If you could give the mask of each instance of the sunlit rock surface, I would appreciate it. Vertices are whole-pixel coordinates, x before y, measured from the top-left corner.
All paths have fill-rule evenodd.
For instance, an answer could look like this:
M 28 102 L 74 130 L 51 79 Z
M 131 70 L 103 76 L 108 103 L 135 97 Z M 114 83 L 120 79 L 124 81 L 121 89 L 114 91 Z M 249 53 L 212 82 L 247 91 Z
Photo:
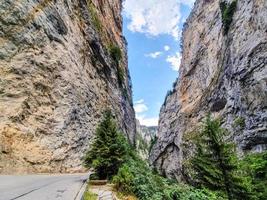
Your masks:
M 230 140 L 234 140 L 237 144 L 240 155 L 247 151 L 262 151 L 267 149 L 267 32 L 267 0 L 238 0 L 237 7 L 228 34 L 223 34 L 221 11 L 219 6 L 220 0 L 197 0 L 191 13 L 184 26 L 183 35 L 183 53 L 178 82 L 162 107 L 160 115 L 158 141 L 154 146 L 150 158 L 151 163 L 163 174 L 167 176 L 179 179 L 184 177 L 183 163 L 192 152 L 192 147 L 186 140 L 187 136 L 196 129 L 201 121 L 209 112 L 216 117 L 221 117 L 224 121 L 224 127 L 228 128 L 232 134 Z
M 81 159 L 93 138 L 96 127 L 106 109 L 110 108 L 116 116 L 121 129 L 126 133 L 129 140 L 134 144 L 135 136 L 135 119 L 132 104 L 131 82 L 127 66 L 126 43 L 122 33 L 121 0 L 60 0 L 56 1 L 48 0 L 0 0 L 0 173 L 62 172 L 83 171 Z M 119 84 L 117 67 L 110 55 L 109 49 L 112 45 L 122 48 L 122 58 L 120 62 L 120 67 L 124 74 L 123 84 Z

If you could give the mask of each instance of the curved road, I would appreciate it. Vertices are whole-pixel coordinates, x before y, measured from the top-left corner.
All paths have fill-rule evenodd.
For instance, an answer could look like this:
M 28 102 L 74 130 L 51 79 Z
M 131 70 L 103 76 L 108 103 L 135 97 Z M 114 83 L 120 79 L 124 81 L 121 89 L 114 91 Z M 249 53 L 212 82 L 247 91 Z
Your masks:
M 27 175 L 23 176 L 3 175 L 0 176 L 0 200 L 76 200 L 80 199 L 80 194 L 82 193 L 82 189 L 84 189 L 85 183 L 89 177 L 90 173 L 85 174 L 71 174 L 49 175 Z

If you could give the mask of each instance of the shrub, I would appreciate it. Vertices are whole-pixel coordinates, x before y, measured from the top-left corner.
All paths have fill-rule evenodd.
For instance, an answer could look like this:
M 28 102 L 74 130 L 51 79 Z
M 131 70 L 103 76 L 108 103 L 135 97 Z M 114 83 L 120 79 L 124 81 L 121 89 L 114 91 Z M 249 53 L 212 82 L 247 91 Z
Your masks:
M 100 21 L 96 10 L 93 4 L 91 3 L 93 2 L 89 2 L 87 3 L 89 12 L 92 20 L 93 25 L 95 28 L 99 33 L 102 32 L 102 25 Z
M 137 133 L 136 138 L 136 140 L 138 144 L 137 149 L 143 150 L 144 151 L 148 151 L 149 149 L 148 143 L 146 141 L 141 135 L 142 134 Z
M 238 118 L 235 118 L 233 125 L 235 128 L 238 127 L 240 127 L 242 130 L 244 128 L 246 124 L 245 123 L 245 118 L 241 117 L 236 117 Z
M 223 200 L 225 199 L 224 196 L 218 193 L 212 192 L 206 189 L 198 189 L 185 185 L 177 185 L 177 184 L 171 186 L 164 191 L 164 200 Z
M 117 75 L 118 81 L 120 86 L 122 86 L 122 85 L 124 81 L 124 72 L 123 68 L 122 68 L 119 66 L 117 66 Z
M 230 28 L 231 22 L 232 24 L 233 16 L 234 15 L 237 5 L 237 0 L 235 0 L 228 5 L 228 3 L 224 1 L 223 0 L 220 4 L 220 8 L 222 17 L 222 19 L 224 30 L 224 34 L 225 36 L 228 32 Z
M 120 86 L 122 86 L 125 76 L 124 78 L 125 73 L 123 69 L 119 64 L 122 57 L 122 53 L 120 48 L 119 47 L 115 45 L 111 45 L 109 48 L 109 52 L 111 57 L 117 68 L 117 75 L 118 81 Z
M 124 136 L 118 131 L 110 111 L 106 111 L 103 121 L 99 125 L 96 131 L 96 137 L 92 145 L 92 147 L 86 154 L 84 159 L 84 163 L 86 167 L 93 167 L 96 171 L 97 176 L 101 179 L 106 179 L 106 178 L 110 179 L 111 177 L 117 173 L 119 168 L 126 159 L 129 146 Z
M 109 48 L 110 55 L 114 62 L 118 65 L 122 57 L 122 53 L 120 48 L 119 47 L 115 45 L 111 45 Z
M 123 165 L 119 170 L 117 175 L 113 177 L 113 182 L 116 186 L 116 189 L 121 192 L 123 192 L 129 194 L 132 192 L 131 187 L 132 187 L 132 183 L 134 178 L 133 174 L 130 171 L 129 166 L 125 165 Z
M 146 163 L 142 160 L 137 155 L 133 150 L 128 160 L 120 169 L 118 174 L 113 178 L 113 182 L 120 191 L 132 194 L 134 194 L 141 200 L 145 200 L 152 199 L 152 196 L 156 194 L 158 196 L 163 194 L 163 189 L 165 184 L 162 177 L 153 173 L 153 172 Z
M 246 156 L 242 159 L 240 163 L 240 167 L 243 172 L 245 172 L 246 173 L 241 176 L 246 176 L 248 180 L 252 181 L 251 182 L 250 187 L 251 185 L 252 193 L 252 199 L 262 200 L 266 200 L 267 198 L 267 186 L 266 188 L 267 182 L 267 152 L 262 152 L 264 153 L 256 153 L 250 154 Z
M 185 185 L 180 185 L 172 181 L 162 177 L 154 172 L 151 168 L 132 151 L 132 155 L 129 159 L 119 170 L 118 174 L 113 178 L 113 182 L 118 190 L 125 193 L 129 194 L 133 194 L 141 200 L 204 200 L 223 200 L 217 197 L 217 193 L 210 191 L 206 189 L 196 189 L 192 187 Z
M 153 147 L 157 142 L 158 139 L 157 136 L 154 136 L 151 141 L 149 147 L 148 152 L 149 150 L 149 154 L 150 153 Z

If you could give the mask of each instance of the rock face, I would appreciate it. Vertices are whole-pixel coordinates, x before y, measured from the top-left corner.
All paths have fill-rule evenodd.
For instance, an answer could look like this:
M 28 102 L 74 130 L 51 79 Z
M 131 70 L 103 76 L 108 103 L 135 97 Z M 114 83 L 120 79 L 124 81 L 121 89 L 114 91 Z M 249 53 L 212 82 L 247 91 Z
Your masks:
M 157 137 L 157 126 L 145 126 L 140 124 L 139 120 L 136 120 L 136 148 L 140 156 L 145 160 L 147 160 L 149 156 L 149 152 L 151 149 L 151 144 L 153 140 Z
M 165 103 L 161 108 L 159 126 L 158 141 L 154 146 L 150 158 L 151 163 L 163 174 L 167 176 L 179 179 L 184 177 L 183 161 L 192 153 L 192 147 L 186 138 L 198 127 L 202 119 L 210 112 L 215 117 L 221 117 L 223 120 L 223 125 L 232 133 L 230 139 L 237 143 L 239 152 L 241 154 L 247 151 L 262 151 L 267 149 L 267 31 L 267 0 L 238 0 L 236 9 L 233 16 L 229 31 L 224 33 L 220 5 L 220 0 L 197 0 L 191 14 L 185 24 L 183 32 L 183 53 L 178 82 L 175 85 L 172 92 L 167 96 Z M 227 4 L 230 5 L 232 1 Z
M 135 117 L 132 103 L 131 82 L 127 66 L 126 42 L 122 34 L 121 0 L 30 0 L 24 1 L 0 0 L 0 173 L 62 172 L 83 171 L 81 159 L 94 135 L 96 127 L 106 109 L 111 109 L 116 117 L 120 127 L 133 144 L 135 140 Z

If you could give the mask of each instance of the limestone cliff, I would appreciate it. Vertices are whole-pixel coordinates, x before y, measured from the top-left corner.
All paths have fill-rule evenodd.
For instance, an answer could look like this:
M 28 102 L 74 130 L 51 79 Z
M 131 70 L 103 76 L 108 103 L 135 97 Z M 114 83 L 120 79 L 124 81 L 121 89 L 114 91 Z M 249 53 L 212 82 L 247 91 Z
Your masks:
M 132 103 L 131 82 L 127 66 L 126 42 L 122 34 L 122 18 L 121 14 L 122 0 L 24 0 L 20 1 L 12 0 L 0 0 L 0 173 L 51 172 L 66 172 L 83 170 L 81 163 L 81 158 L 92 140 L 96 127 L 102 116 L 104 110 L 111 109 L 117 118 L 120 128 L 126 133 L 129 140 L 134 144 L 135 138 L 135 118 Z
M 152 146 L 151 146 L 157 135 L 157 126 L 145 126 L 140 124 L 139 120 L 136 120 L 136 147 L 137 151 L 141 157 L 142 158 L 145 160 L 148 160 L 149 155 L 149 151 L 150 151 Z
M 178 81 L 167 97 L 160 113 L 158 140 L 154 146 L 150 158 L 151 162 L 162 174 L 179 179 L 184 172 L 183 162 L 192 152 L 192 146 L 186 140 L 187 136 L 198 127 L 202 119 L 210 112 L 215 117 L 220 117 L 224 120 L 223 124 L 232 134 L 230 139 L 235 141 L 241 154 L 247 151 L 262 151 L 267 149 L 267 27 L 267 0 L 237 0 L 236 8 L 233 1 L 226 1 L 223 8 L 220 0 L 197 0 L 191 13 L 185 24 L 183 32 L 183 52 Z M 224 10 L 230 8 L 234 10 L 232 17 L 227 11 L 228 16 L 223 16 Z

